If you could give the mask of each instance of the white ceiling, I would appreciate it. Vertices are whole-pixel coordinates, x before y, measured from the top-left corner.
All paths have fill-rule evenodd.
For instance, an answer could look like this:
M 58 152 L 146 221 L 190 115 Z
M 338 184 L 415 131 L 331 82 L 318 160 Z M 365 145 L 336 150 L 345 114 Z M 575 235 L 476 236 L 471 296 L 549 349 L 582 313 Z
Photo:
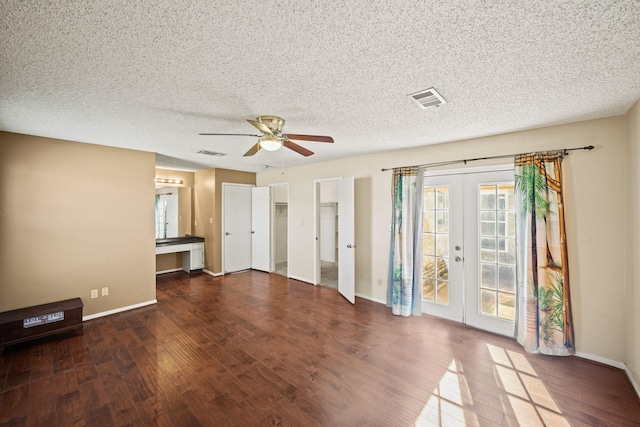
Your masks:
M 1 0 L 0 9 L 0 130 L 156 152 L 159 167 L 193 170 L 216 167 L 255 171 L 264 165 L 289 166 L 583 120 L 625 114 L 640 96 L 640 1 L 457 0 L 445 1 L 297 1 L 279 0 L 261 1 L 159 0 L 151 1 Z M 299 142 L 316 153 L 308 159 L 288 150 L 265 152 L 246 158 L 241 155 L 255 143 L 257 138 L 198 136 L 198 132 L 257 133 L 245 120 L 260 115 L 279 115 L 287 120 L 285 132 L 334 136 L 335 144 Z M 434 86 L 448 102 L 445 106 L 423 110 L 405 95 Z M 200 150 L 223 152 L 225 157 L 212 157 L 196 153 Z

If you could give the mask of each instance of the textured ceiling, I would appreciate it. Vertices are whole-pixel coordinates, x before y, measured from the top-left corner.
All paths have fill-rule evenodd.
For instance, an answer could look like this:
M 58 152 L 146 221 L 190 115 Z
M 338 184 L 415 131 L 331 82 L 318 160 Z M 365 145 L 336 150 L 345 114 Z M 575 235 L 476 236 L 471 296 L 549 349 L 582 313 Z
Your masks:
M 534 0 L 502 2 L 493 0 L 443 1 L 248 1 L 172 0 L 141 1 L 4 0 L 0 1 L 0 130 L 157 152 L 157 166 L 191 170 L 216 167 L 255 171 L 265 165 L 288 166 L 583 120 L 624 114 L 640 96 L 640 0 L 562 1 Z M 241 156 L 257 139 L 249 137 L 198 136 L 198 132 L 257 133 L 245 120 L 260 115 L 276 115 L 286 118 L 285 132 L 334 136 L 335 144 L 299 143 L 317 153 L 308 159 L 288 150 Z M 405 95 L 434 86 L 449 103 L 441 107 L 423 110 Z M 200 150 L 223 152 L 225 157 L 212 157 L 196 153 Z

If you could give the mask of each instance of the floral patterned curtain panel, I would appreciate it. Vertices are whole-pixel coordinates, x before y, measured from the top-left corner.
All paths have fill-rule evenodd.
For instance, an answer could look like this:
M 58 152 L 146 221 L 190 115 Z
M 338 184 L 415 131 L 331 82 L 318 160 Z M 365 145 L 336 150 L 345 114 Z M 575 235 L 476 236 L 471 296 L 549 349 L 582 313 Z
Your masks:
M 394 170 L 393 177 L 393 211 L 387 301 L 387 306 L 391 308 L 394 315 L 408 316 L 413 315 L 421 315 L 422 291 L 422 223 L 424 168 L 399 168 Z
M 563 200 L 562 169 L 563 151 L 556 151 L 518 155 L 515 160 L 516 216 L 517 227 L 518 307 L 517 340 L 527 351 L 553 355 L 570 355 L 575 353 L 574 334 L 570 301 L 568 261 Z

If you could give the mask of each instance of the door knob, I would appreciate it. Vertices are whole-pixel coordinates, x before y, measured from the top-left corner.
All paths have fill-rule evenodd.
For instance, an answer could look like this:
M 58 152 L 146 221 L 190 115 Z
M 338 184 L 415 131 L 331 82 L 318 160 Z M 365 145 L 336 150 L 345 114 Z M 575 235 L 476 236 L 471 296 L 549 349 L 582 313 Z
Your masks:
M 462 260 L 462 258 L 460 257 L 455 257 L 455 261 L 457 262 L 461 262 Z
M 461 250 L 461 247 L 460 246 L 455 246 L 455 250 L 459 250 L 457 251 Z
M 230 235 L 230 233 L 229 232 L 225 232 L 225 235 Z

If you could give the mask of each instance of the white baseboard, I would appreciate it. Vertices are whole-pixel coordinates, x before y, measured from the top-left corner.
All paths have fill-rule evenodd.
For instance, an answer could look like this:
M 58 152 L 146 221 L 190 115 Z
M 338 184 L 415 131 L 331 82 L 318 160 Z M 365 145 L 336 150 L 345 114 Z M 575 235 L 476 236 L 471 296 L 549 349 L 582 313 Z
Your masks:
M 221 272 L 216 273 L 208 270 L 206 269 L 202 269 L 203 272 L 214 277 L 224 276 L 223 275 L 225 274 Z
M 114 314 L 146 306 L 150 305 L 157 304 L 157 299 L 153 299 L 153 300 L 140 303 L 111 310 L 90 315 L 83 316 L 83 321 L 85 321 Z
M 633 375 L 626 365 L 625 363 L 611 360 L 609 359 L 580 352 L 576 352 L 575 356 L 617 368 L 623 370 L 626 374 L 639 399 L 640 397 L 640 387 L 638 383 L 633 376 Z
M 170 269 L 161 271 L 157 271 L 156 274 L 157 275 L 174 272 L 181 271 L 182 271 L 182 268 L 173 268 L 175 269 Z
M 303 282 L 314 285 L 313 280 L 311 280 L 304 278 L 298 277 L 293 275 L 289 275 L 288 278 Z
M 640 397 L 640 387 L 638 384 L 638 383 L 633 376 L 630 370 L 625 365 L 625 370 L 630 381 L 638 397 L 639 399 Z
M 593 361 L 606 365 L 618 368 L 619 369 L 625 370 L 627 366 L 623 363 L 598 356 L 593 355 L 579 352 L 575 352 L 575 356 L 585 359 Z
M 376 298 L 368 296 L 363 294 L 357 293 L 355 293 L 355 296 L 371 301 L 382 304 L 386 305 L 386 302 L 387 301 Z

